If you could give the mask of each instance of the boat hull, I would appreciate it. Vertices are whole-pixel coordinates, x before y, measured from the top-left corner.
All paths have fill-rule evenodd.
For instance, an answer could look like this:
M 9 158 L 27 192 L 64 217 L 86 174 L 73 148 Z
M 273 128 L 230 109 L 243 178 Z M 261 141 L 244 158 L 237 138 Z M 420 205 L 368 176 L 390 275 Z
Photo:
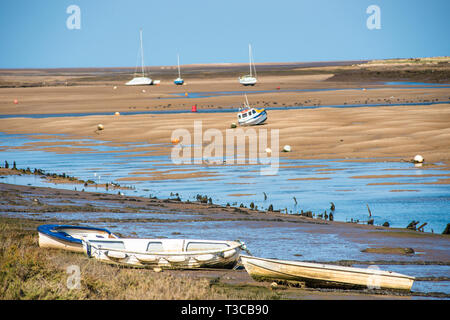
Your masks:
M 43 225 L 38 227 L 39 246 L 42 248 L 60 249 L 69 251 L 82 253 L 84 252 L 82 243 L 82 239 L 95 238 L 118 238 L 118 237 L 106 229 L 79 226 L 59 225 Z
M 241 260 L 246 270 L 253 279 L 262 281 L 267 280 L 274 280 L 303 282 L 310 287 L 326 287 L 349 288 L 362 288 L 383 289 L 404 290 L 409 291 L 413 284 L 415 278 L 393 272 L 370 269 L 347 267 L 292 261 L 287 261 L 246 256 L 241 255 Z
M 183 269 L 214 268 L 219 268 L 232 269 L 237 263 L 243 243 L 232 241 L 223 242 L 228 245 L 226 248 L 218 250 L 186 251 L 178 249 L 174 250 L 168 249 L 164 252 L 153 252 L 145 251 L 144 247 L 136 249 L 123 249 L 113 248 L 103 241 L 100 247 L 97 242 L 85 241 L 83 243 L 84 251 L 88 257 L 93 258 L 108 263 L 141 268 Z M 134 241 L 153 242 L 153 239 L 120 239 L 127 243 Z M 183 241 L 186 243 L 194 240 L 172 239 L 157 240 L 159 241 L 170 242 Z

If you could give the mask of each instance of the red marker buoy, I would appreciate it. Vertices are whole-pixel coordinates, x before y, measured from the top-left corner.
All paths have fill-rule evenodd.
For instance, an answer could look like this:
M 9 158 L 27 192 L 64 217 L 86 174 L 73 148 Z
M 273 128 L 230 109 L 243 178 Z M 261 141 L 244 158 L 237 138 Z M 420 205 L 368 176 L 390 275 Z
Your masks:
M 15 98 L 13 102 L 15 103 L 13 104 L 18 104 L 18 100 L 16 99 Z
M 280 90 L 280 87 L 278 85 L 277 90 Z
M 197 112 L 197 105 L 193 105 L 191 111 L 192 112 Z

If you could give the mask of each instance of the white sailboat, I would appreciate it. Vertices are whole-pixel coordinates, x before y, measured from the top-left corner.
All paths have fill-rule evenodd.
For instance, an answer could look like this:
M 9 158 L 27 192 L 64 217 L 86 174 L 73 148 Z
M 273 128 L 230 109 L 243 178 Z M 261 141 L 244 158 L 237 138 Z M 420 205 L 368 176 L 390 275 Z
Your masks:
M 253 86 L 255 85 L 257 81 L 256 74 L 256 69 L 253 60 L 252 53 L 251 44 L 249 44 L 249 74 L 247 75 L 245 75 L 239 78 L 239 82 L 243 85 L 246 86 L 250 85 Z M 254 74 L 253 72 L 254 70 Z
M 141 67 L 142 75 L 140 76 L 136 76 L 136 72 L 134 78 L 126 83 L 125 85 L 130 86 L 151 85 L 153 81 L 152 80 L 152 79 L 145 76 L 144 63 L 143 43 L 142 36 L 142 29 L 140 29 L 140 43 L 141 63 Z
M 179 58 L 179 54 L 177 55 L 178 69 L 178 78 L 174 80 L 175 85 L 182 85 L 184 84 L 184 80 L 181 78 L 180 67 Z

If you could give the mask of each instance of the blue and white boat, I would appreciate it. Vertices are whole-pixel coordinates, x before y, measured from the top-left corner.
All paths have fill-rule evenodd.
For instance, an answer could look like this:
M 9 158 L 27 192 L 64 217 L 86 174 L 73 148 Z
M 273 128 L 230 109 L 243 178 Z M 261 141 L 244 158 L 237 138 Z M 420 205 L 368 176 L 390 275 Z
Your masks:
M 177 55 L 178 67 L 178 78 L 174 80 L 175 85 L 182 85 L 184 84 L 184 80 L 181 78 L 180 67 L 179 59 L 179 55 Z
M 254 86 L 257 82 L 256 73 L 256 69 L 253 61 L 251 45 L 249 43 L 249 74 L 247 75 L 241 76 L 239 79 L 240 84 L 244 85 L 245 86 Z
M 250 107 L 246 96 L 245 95 L 245 100 L 244 107 L 239 109 L 238 116 L 238 121 L 239 125 L 244 126 L 258 125 L 264 123 L 267 119 L 267 113 L 265 109 L 259 109 L 251 107 Z
M 77 252 L 83 252 L 83 245 L 81 241 L 91 239 L 119 239 L 119 237 L 106 229 L 93 227 L 82 226 L 64 225 L 46 224 L 38 227 L 37 229 L 39 237 L 39 246 L 43 248 L 51 248 L 62 249 Z

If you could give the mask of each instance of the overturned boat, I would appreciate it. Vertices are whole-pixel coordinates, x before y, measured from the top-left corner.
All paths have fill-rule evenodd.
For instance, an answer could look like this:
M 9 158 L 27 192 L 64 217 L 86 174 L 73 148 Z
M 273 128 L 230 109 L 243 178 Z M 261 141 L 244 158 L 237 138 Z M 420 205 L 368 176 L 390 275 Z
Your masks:
M 122 239 L 86 239 L 83 243 L 83 247 L 85 252 L 88 257 L 97 259 L 108 263 L 140 267 L 172 269 L 218 268 L 233 268 L 237 263 L 242 249 L 245 249 L 245 244 L 239 241 L 198 240 L 194 239 Z
M 309 287 L 358 288 L 381 289 L 410 290 L 415 279 L 414 277 L 388 271 L 384 271 L 374 268 L 364 268 L 346 267 L 333 265 L 295 261 L 291 261 L 261 258 L 250 256 L 241 255 L 241 261 L 249 275 L 256 280 L 272 280 L 303 282 Z
M 84 252 L 82 243 L 82 239 L 118 239 L 119 237 L 108 230 L 107 229 L 81 226 L 63 225 L 48 224 L 39 226 L 37 229 L 39 237 L 39 246 L 43 248 L 51 248 L 62 249 L 75 252 Z
M 258 125 L 264 123 L 267 119 L 267 112 L 263 109 L 259 109 L 251 107 L 250 106 L 248 102 L 247 96 L 245 96 L 245 102 L 243 107 L 239 109 L 238 115 L 238 121 L 239 125 L 243 126 L 247 126 Z

